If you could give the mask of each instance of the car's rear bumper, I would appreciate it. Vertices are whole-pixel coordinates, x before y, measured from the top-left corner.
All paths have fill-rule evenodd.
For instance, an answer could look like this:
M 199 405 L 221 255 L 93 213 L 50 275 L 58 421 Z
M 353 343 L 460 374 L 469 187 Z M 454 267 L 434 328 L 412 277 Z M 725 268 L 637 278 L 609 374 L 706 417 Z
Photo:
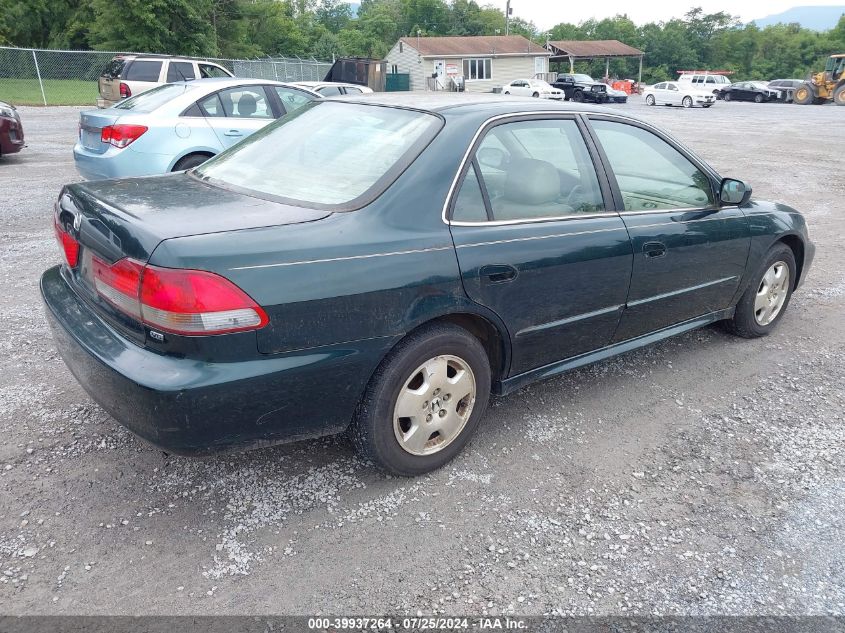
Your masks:
M 161 154 L 144 153 L 134 151 L 131 146 L 121 149 L 111 147 L 103 153 L 97 153 L 90 150 L 78 142 L 74 145 L 73 154 L 76 168 L 80 175 L 88 180 L 99 180 L 115 178 L 124 178 L 162 174 L 168 172 L 172 157 Z
M 9 154 L 18 152 L 25 146 L 23 128 L 19 120 L 7 117 L 0 117 L 0 154 Z
M 89 395 L 124 426 L 152 444 L 172 453 L 194 455 L 271 444 L 340 432 L 348 426 L 363 389 L 392 339 L 375 339 L 281 355 L 256 356 L 240 362 L 215 363 L 162 355 L 134 344 L 106 324 L 79 298 L 65 279 L 59 266 L 46 270 L 41 279 L 41 291 L 56 346 L 65 363 Z

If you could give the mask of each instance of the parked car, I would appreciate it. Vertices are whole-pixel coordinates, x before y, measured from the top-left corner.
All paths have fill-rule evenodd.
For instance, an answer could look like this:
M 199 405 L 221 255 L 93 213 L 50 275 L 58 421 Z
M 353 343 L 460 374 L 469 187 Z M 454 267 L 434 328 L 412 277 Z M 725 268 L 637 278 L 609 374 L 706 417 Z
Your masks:
M 522 96 L 561 100 L 565 97 L 562 91 L 554 87 L 544 80 L 536 79 L 517 79 L 504 86 L 502 92 L 506 95 Z
M 607 90 L 608 99 L 607 100 L 608 103 L 627 103 L 628 98 L 629 94 L 624 91 L 616 89 L 608 85 L 606 90 Z
M 200 61 L 186 58 L 146 55 L 119 55 L 112 59 L 102 72 L 98 82 L 100 96 L 97 100 L 97 107 L 107 109 L 122 100 L 142 93 L 165 83 L 172 83 L 204 78 L 233 77 L 232 73 L 224 67 L 209 61 Z
M 292 85 L 302 87 L 317 93 L 324 97 L 329 97 L 347 95 L 351 95 L 370 94 L 374 92 L 371 88 L 361 85 L 337 82 L 299 81 L 301 82 L 293 82 Z
M 227 78 L 218 78 L 166 84 L 121 102 L 109 109 L 83 111 L 80 115 L 79 136 L 73 150 L 76 167 L 82 176 L 90 180 L 160 174 L 194 167 L 265 126 L 273 120 L 320 98 L 319 94 L 298 86 L 266 80 Z
M 721 91 L 722 98 L 726 101 L 736 100 L 737 101 L 752 101 L 758 103 L 773 101 L 780 99 L 780 91 L 774 89 L 770 89 L 766 83 L 761 81 L 749 81 L 732 84 Z
M 539 380 L 718 321 L 743 338 L 768 335 L 782 318 L 794 289 L 805 279 L 815 253 L 802 215 L 788 206 L 750 199 L 751 189 L 739 180 L 723 178 L 695 154 L 649 123 L 598 108 L 488 95 L 445 95 L 422 103 L 417 96 L 391 93 L 348 100 L 321 100 L 271 125 L 192 171 L 155 177 L 70 184 L 63 189 L 55 208 L 55 226 L 65 262 L 44 272 L 41 287 L 56 346 L 77 379 L 98 403 L 132 431 L 170 452 L 190 455 L 351 431 L 362 454 L 395 475 L 417 475 L 442 466 L 461 451 L 481 421 L 491 392 L 503 395 Z
M 608 100 L 607 85 L 596 81 L 588 75 L 584 74 L 577 74 L 559 73 L 556 81 L 552 83 L 553 87 L 560 89 L 564 94 L 566 100 L 581 102 L 603 103 Z
M 0 101 L 0 156 L 19 152 L 23 148 L 25 143 L 23 126 L 22 126 L 19 113 L 13 105 Z
M 713 74 L 705 71 L 699 72 L 689 72 L 681 73 L 677 81 L 678 84 L 683 85 L 688 83 L 695 87 L 711 93 L 718 99 L 722 98 L 723 90 L 730 86 L 732 83 L 728 77 L 722 74 Z
M 780 94 L 779 100 L 790 103 L 793 102 L 794 91 L 803 84 L 805 80 L 797 79 L 778 79 L 768 82 L 768 88 L 777 90 Z
M 699 105 L 705 108 L 711 107 L 716 102 L 716 97 L 708 90 L 690 82 L 661 82 L 647 88 L 644 92 L 644 97 L 646 105 L 677 105 L 689 108 Z

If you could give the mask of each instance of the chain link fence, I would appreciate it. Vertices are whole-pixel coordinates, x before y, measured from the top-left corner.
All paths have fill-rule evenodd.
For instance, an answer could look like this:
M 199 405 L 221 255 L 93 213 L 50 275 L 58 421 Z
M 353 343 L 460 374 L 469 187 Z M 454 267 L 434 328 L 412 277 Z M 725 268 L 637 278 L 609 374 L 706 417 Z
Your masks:
M 0 47 L 0 100 L 17 105 L 95 105 L 98 94 L 98 78 L 105 67 L 115 55 L 127 55 L 132 53 L 109 51 L 73 51 Z M 332 62 L 298 58 L 275 57 L 255 60 L 245 60 L 214 58 L 190 58 L 200 61 L 211 61 L 225 67 L 237 77 L 266 79 L 282 81 L 318 81 L 323 79 L 331 67 Z

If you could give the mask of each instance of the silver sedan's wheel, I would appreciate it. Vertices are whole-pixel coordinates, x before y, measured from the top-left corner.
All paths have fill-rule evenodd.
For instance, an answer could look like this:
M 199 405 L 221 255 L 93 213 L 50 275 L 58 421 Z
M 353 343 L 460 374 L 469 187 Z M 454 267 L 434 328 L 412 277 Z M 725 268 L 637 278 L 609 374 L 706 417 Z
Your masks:
M 790 269 L 785 261 L 775 261 L 764 274 L 757 291 L 754 306 L 755 321 L 762 326 L 766 326 L 776 319 L 782 309 L 787 298 L 790 287 Z
M 436 453 L 444 449 L 460 435 L 469 420 L 475 405 L 477 389 L 475 376 L 468 363 L 455 355 L 440 355 L 430 359 L 415 369 L 399 392 L 394 409 L 393 422 L 395 437 L 402 449 L 413 455 L 424 456 Z
M 650 106 L 654 106 L 656 102 L 655 97 L 652 95 L 648 95 L 646 98 L 646 104 Z
M 693 101 L 691 97 L 687 96 L 682 100 L 682 104 L 684 108 L 691 108 L 693 105 Z

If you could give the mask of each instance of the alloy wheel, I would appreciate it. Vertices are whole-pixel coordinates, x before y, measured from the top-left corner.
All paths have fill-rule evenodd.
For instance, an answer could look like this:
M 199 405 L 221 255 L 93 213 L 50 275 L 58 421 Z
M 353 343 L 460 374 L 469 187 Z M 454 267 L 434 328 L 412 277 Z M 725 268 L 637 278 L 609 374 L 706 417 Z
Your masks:
M 451 355 L 441 355 L 430 359 L 414 370 L 399 392 L 394 409 L 393 424 L 395 436 L 402 449 L 414 455 L 430 455 L 441 451 L 459 436 L 468 422 L 475 404 L 477 389 L 475 377 L 468 363 L 459 357 Z
M 789 266 L 783 261 L 777 261 L 769 267 L 761 280 L 756 296 L 754 307 L 755 321 L 763 327 L 773 322 L 781 311 L 788 295 L 790 278 Z

